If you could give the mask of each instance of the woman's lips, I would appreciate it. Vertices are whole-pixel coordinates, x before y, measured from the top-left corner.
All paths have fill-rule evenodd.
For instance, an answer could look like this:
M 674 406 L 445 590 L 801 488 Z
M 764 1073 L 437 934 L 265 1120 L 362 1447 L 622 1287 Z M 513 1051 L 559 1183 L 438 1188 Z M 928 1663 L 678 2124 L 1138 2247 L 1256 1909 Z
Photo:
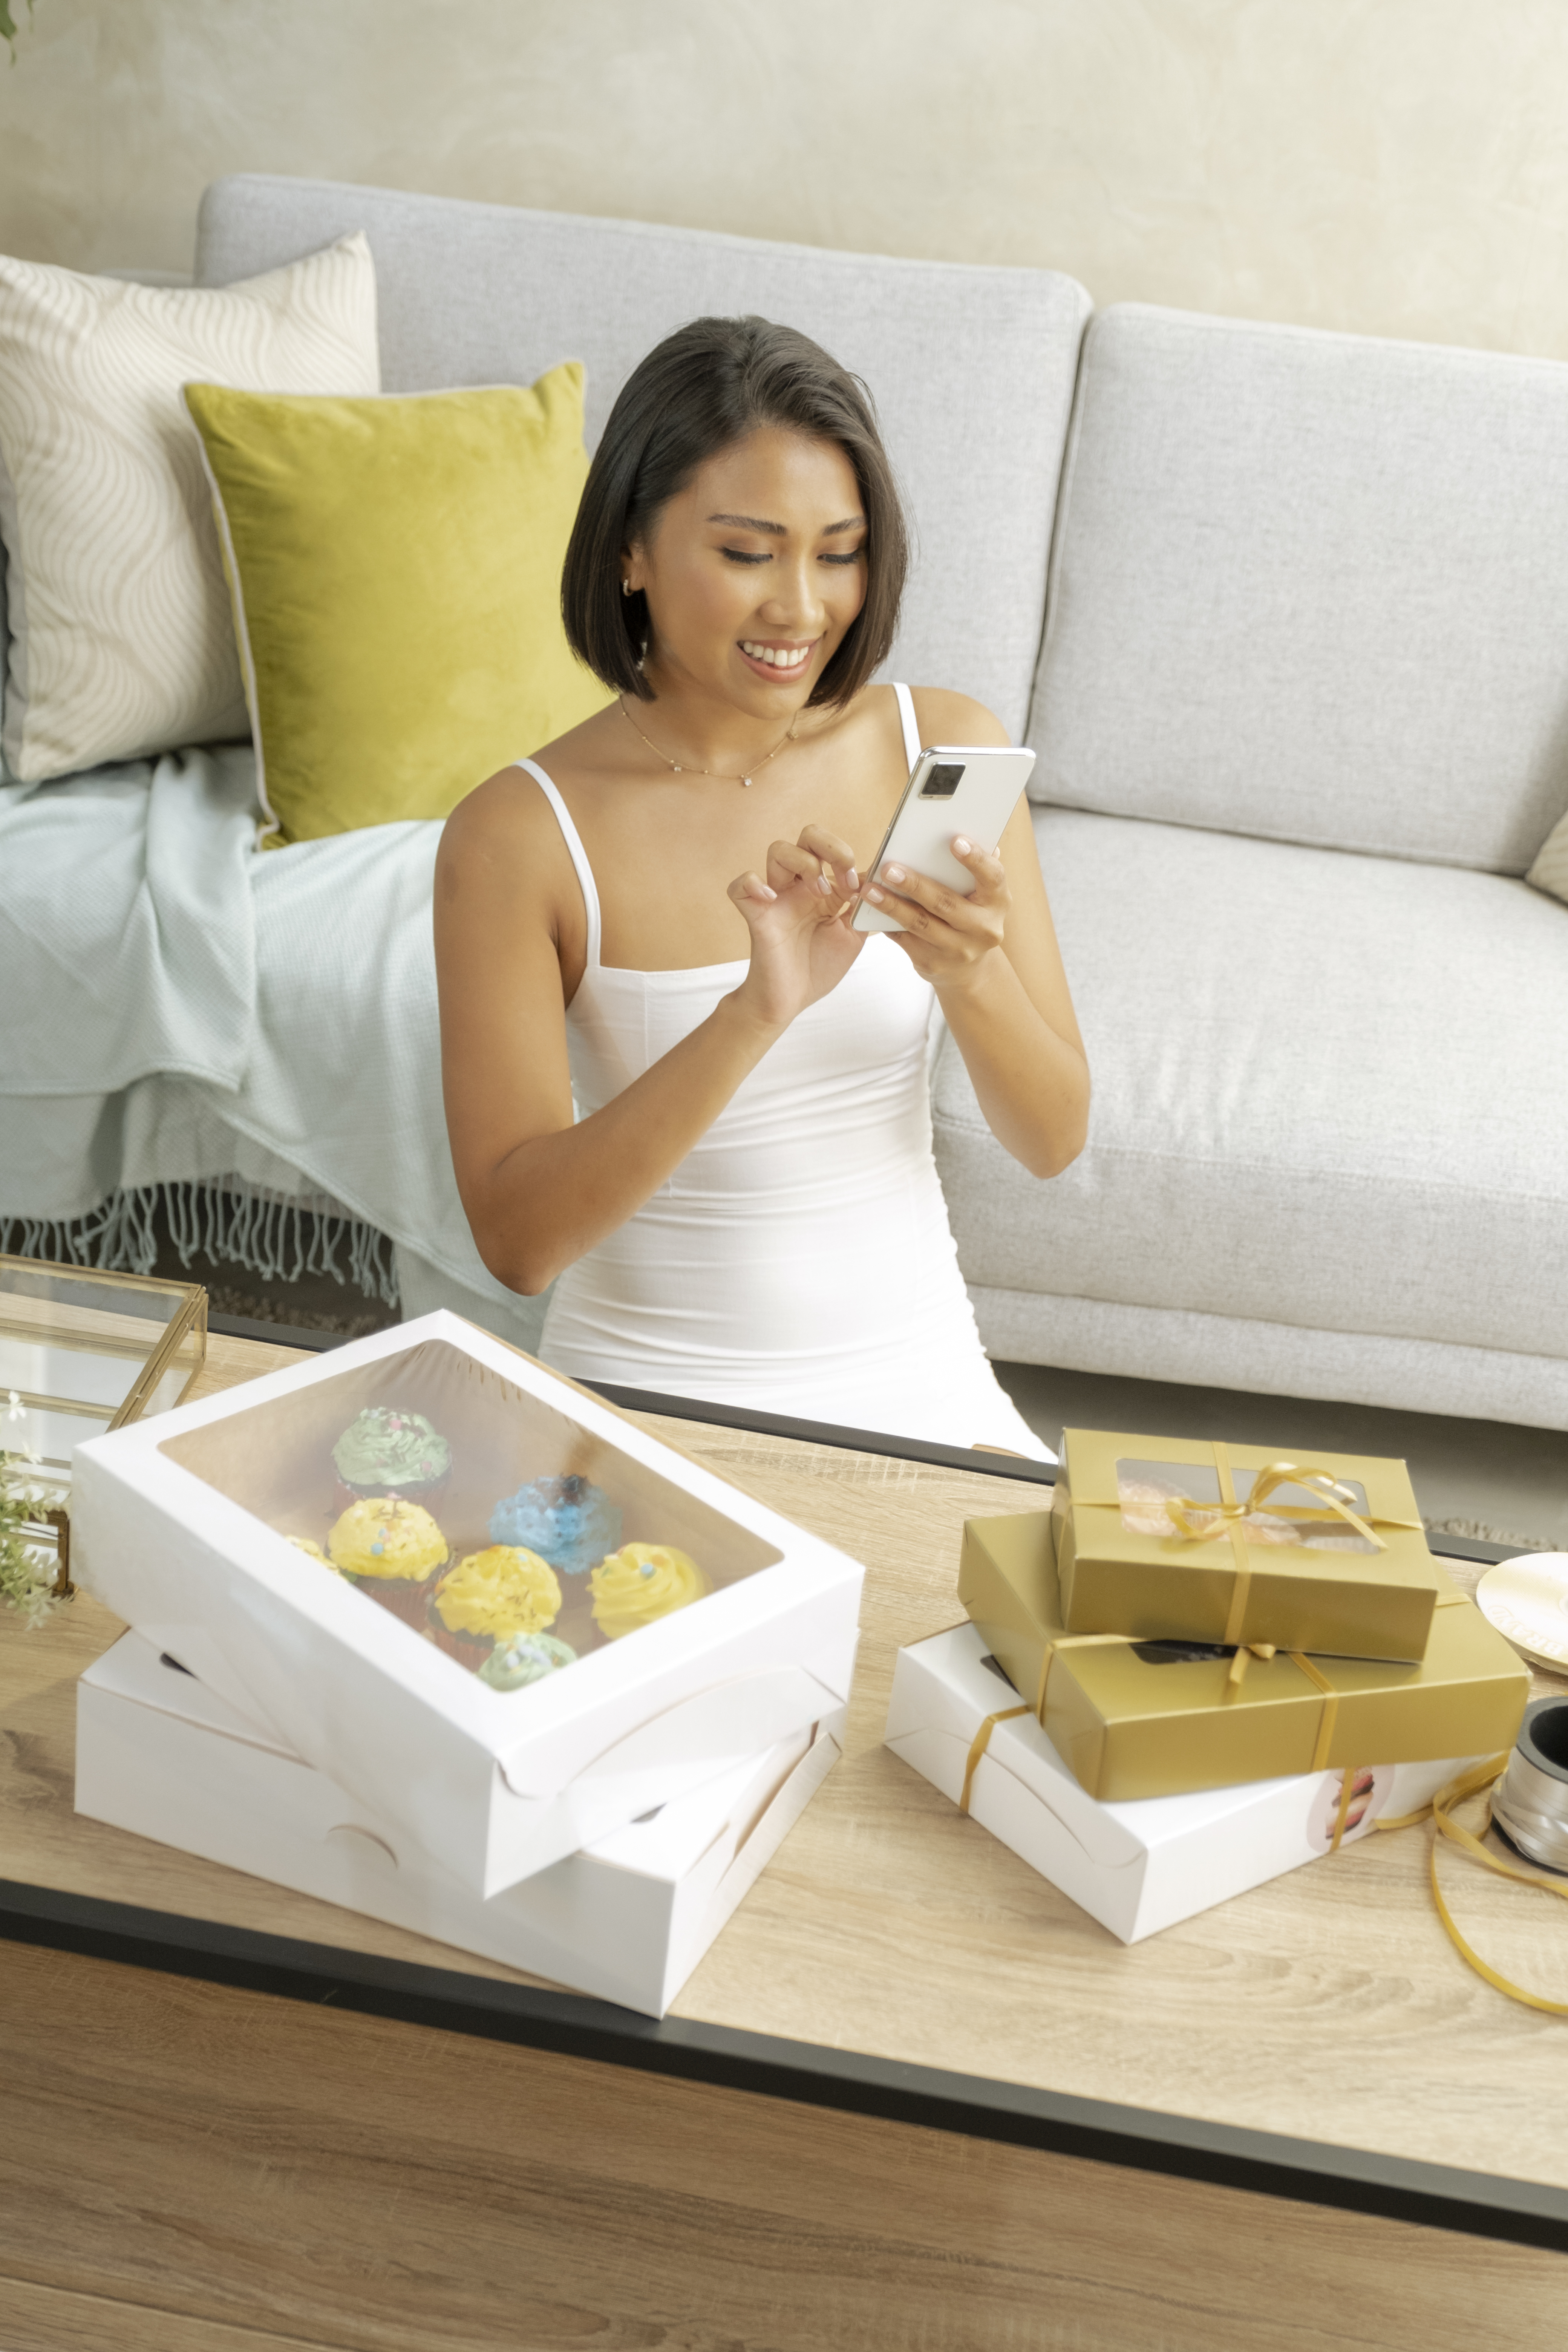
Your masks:
M 809 667 L 818 640 L 798 646 L 756 640 L 737 643 L 742 658 L 754 674 L 772 682 L 788 682 L 803 676 Z M 772 660 L 763 657 L 764 653 L 774 656 Z M 757 646 L 758 652 L 748 650 L 749 646 Z

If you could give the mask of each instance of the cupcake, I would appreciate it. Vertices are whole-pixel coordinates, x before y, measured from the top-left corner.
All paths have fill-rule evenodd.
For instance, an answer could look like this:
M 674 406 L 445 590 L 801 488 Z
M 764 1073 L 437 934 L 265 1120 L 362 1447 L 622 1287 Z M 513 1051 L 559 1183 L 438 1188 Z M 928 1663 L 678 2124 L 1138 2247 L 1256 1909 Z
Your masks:
M 604 1559 L 590 1578 L 594 1618 L 605 1639 L 614 1641 L 706 1595 L 710 1589 L 707 1578 L 688 1555 L 674 1547 L 633 1542 Z
M 495 1544 L 463 1559 L 439 1578 L 429 1597 L 427 1630 L 439 1647 L 471 1669 L 483 1665 L 497 1644 L 521 1635 L 541 1634 L 554 1621 L 562 1606 L 561 1590 L 554 1572 L 546 1561 L 529 1549 Z
M 423 1414 L 376 1405 L 360 1412 L 333 1445 L 332 1458 L 337 1475 L 336 1507 L 342 1511 L 358 1499 L 394 1497 L 434 1508 L 446 1489 L 451 1465 L 450 1446 Z
M 489 1531 L 494 1543 L 528 1548 L 562 1573 L 574 1577 L 589 1570 L 620 1542 L 622 1514 L 604 1492 L 580 1475 L 535 1478 L 499 1503 L 491 1514 Z
M 548 1633 L 519 1634 L 497 1643 L 491 1654 L 478 1669 L 479 1679 L 498 1691 L 508 1692 L 522 1688 L 576 1661 L 576 1652 L 567 1643 Z
M 421 1506 L 400 1498 L 384 1496 L 356 1500 L 341 1515 L 329 1534 L 327 1547 L 331 1565 L 355 1581 L 359 1588 L 417 1630 L 424 1631 L 426 1606 L 435 1574 L 447 1560 L 447 1546 L 436 1522 Z

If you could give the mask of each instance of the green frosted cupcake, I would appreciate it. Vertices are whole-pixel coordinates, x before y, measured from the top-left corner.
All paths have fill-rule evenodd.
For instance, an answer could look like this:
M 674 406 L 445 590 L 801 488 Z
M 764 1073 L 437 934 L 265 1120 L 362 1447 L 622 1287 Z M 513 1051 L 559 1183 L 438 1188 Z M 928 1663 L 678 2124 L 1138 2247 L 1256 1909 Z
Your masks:
M 522 1633 L 497 1643 L 490 1655 L 478 1669 L 479 1678 L 499 1691 L 507 1692 L 527 1687 L 575 1661 L 577 1654 L 570 1645 L 547 1633 Z
M 374 1406 L 361 1412 L 331 1448 L 337 1484 L 336 1505 L 341 1512 L 358 1500 L 384 1497 L 413 1502 L 432 1510 L 445 1493 L 451 1469 L 451 1447 L 423 1414 L 388 1406 Z

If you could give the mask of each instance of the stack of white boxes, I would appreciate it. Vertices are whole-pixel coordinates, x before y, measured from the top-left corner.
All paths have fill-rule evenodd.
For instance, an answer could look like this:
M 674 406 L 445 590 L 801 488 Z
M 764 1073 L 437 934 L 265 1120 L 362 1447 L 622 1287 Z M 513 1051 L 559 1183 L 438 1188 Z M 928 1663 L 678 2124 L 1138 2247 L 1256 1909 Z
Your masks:
M 836 1760 L 855 1655 L 862 1569 L 591 1398 L 459 1318 L 441 1312 L 79 1447 L 72 1507 L 74 1573 L 133 1629 L 83 1677 L 79 1698 L 77 1809 L 115 1825 L 659 2016 Z M 456 1490 L 465 1457 L 509 1465 L 489 1481 L 579 1471 L 627 1504 L 627 1536 L 680 1545 L 703 1564 L 713 1591 L 521 1691 L 497 1691 L 289 1541 L 289 1499 L 329 1480 L 331 1440 L 365 1403 L 398 1399 L 449 1430 Z

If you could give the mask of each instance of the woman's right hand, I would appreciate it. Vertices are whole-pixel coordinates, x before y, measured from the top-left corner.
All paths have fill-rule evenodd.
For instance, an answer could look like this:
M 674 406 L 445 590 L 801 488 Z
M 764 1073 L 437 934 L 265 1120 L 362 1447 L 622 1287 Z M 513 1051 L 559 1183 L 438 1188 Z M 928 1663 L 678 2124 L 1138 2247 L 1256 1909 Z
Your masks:
M 793 845 L 775 841 L 769 848 L 765 878 L 749 871 L 732 881 L 728 892 L 745 919 L 752 937 L 748 975 L 735 993 L 736 1001 L 763 1026 L 781 1030 L 837 984 L 861 950 L 866 939 L 849 927 L 859 887 L 850 849 L 839 837 L 810 824 Z

